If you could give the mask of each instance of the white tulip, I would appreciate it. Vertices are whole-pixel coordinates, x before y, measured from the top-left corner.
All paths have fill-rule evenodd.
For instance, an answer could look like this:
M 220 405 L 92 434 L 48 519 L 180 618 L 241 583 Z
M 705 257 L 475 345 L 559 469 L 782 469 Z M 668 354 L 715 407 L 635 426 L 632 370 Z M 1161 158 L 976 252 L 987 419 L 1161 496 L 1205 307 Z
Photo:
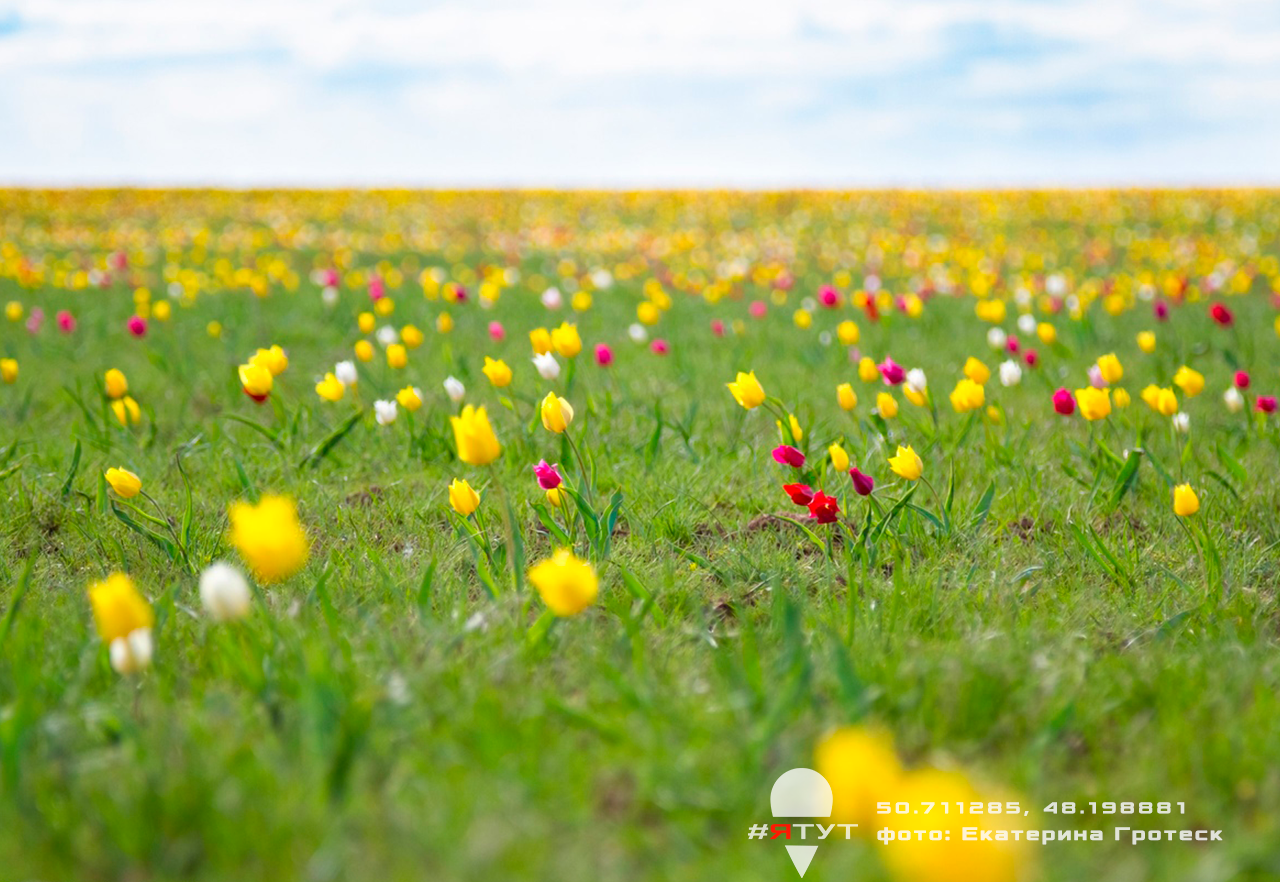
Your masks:
M 987 340 L 992 349 L 999 350 L 1004 349 L 1007 341 L 1007 335 L 1000 327 L 992 327 L 987 334 Z
M 351 386 L 357 383 L 358 376 L 355 364 L 349 359 L 336 363 L 334 372 L 337 379 L 345 386 Z
M 377 400 L 374 402 L 375 416 L 376 420 L 380 425 L 385 426 L 391 425 L 397 418 L 398 413 L 396 400 Z
M 549 380 L 554 380 L 560 375 L 560 366 L 552 353 L 548 352 L 543 354 L 535 355 L 532 360 L 538 372 L 542 378 Z
M 1005 360 L 999 367 L 998 371 L 1001 384 L 1006 387 L 1016 386 L 1020 383 L 1022 376 L 1022 369 L 1017 363 L 1011 360 Z
M 1036 330 L 1037 323 L 1035 317 L 1029 313 L 1025 313 L 1020 315 L 1017 321 L 1017 326 L 1022 333 L 1028 335 L 1033 334 Z
M 447 395 L 451 401 L 456 403 L 461 401 L 465 395 L 465 385 L 454 376 L 449 376 L 444 380 L 443 385 Z
M 215 562 L 203 571 L 199 580 L 199 593 L 205 611 L 214 621 L 221 622 L 243 618 L 248 613 L 251 599 L 250 588 L 244 576 L 235 566 L 222 562 Z
M 387 325 L 377 329 L 376 338 L 380 344 L 385 347 L 398 342 L 399 336 L 397 331 L 393 326 Z
M 1188 433 L 1190 428 L 1190 415 L 1184 412 L 1179 412 L 1172 417 L 1173 428 L 1179 433 L 1184 434 Z
M 638 344 L 642 344 L 646 342 L 648 338 L 648 333 L 644 326 L 639 323 L 632 323 L 628 329 L 628 334 L 631 340 Z
M 906 384 L 914 391 L 918 393 L 923 393 L 927 387 L 927 378 L 925 372 L 920 368 L 913 368 L 906 373 Z
M 153 646 L 150 628 L 139 628 L 124 637 L 117 638 L 110 643 L 109 651 L 110 663 L 119 674 L 128 674 L 135 673 L 149 667 L 152 657 Z
M 322 289 L 321 295 L 324 305 L 331 307 L 337 303 L 339 295 L 338 288 L 331 286 L 327 286 Z
M 1223 399 L 1226 406 L 1231 413 L 1239 413 L 1243 408 L 1245 403 L 1242 394 L 1234 386 L 1227 389 L 1223 395 Z
M 560 309 L 563 304 L 563 300 L 560 290 L 554 286 L 546 289 L 541 296 L 541 301 L 544 307 L 548 309 L 555 310 Z

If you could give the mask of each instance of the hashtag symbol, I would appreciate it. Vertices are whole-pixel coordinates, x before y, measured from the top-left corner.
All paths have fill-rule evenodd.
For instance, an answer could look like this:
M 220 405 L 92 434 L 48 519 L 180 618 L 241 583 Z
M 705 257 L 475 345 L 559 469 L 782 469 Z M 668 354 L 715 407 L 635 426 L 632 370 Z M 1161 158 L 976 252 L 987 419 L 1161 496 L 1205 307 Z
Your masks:
M 766 837 L 768 833 L 768 825 L 764 824 L 755 824 L 750 827 L 749 834 L 749 839 L 762 839 Z

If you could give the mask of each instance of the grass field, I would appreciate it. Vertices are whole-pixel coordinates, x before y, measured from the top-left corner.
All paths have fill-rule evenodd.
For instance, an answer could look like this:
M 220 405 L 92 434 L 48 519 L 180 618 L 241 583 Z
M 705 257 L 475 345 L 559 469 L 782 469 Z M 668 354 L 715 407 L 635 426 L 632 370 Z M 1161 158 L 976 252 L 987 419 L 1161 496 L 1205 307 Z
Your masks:
M 18 371 L 0 390 L 0 879 L 309 879 L 781 880 L 794 873 L 780 842 L 748 840 L 747 827 L 771 819 L 769 789 L 782 771 L 815 764 L 815 749 L 838 726 L 887 731 L 905 768 L 959 769 L 976 793 L 1020 801 L 1041 830 L 1103 830 L 1105 841 L 1031 844 L 1000 872 L 961 855 L 939 872 L 899 870 L 871 835 L 823 845 L 805 879 L 1259 880 L 1280 878 L 1279 418 L 1258 408 L 1280 388 L 1275 292 L 1280 291 L 1280 193 L 1264 192 L 842 193 L 0 192 L 0 352 Z M 257 572 L 228 538 L 228 506 L 269 493 L 294 498 L 311 550 L 300 572 L 255 588 L 246 618 L 214 623 L 202 608 L 198 574 L 217 559 Z M 87 586 L 126 572 L 154 610 L 150 666 L 121 675 L 96 631 Z M 583 613 L 555 619 L 525 573 L 561 545 L 560 530 L 599 576 L 599 596 Z M 484 405 L 503 450 L 490 466 L 460 462 L 450 419 L 466 404 Z M 1055 413 L 1055 389 L 1082 403 L 1091 365 L 1114 352 L 1124 371 L 1107 384 L 1111 413 L 1097 421 Z M 583 346 L 552 381 L 534 369 L 530 331 L 575 323 Z M 245 395 L 237 367 L 274 344 L 288 355 L 263 404 Z M 1113 841 L 1114 826 L 1223 830 L 1221 843 Z M 926 372 L 924 393 L 858 374 L 862 356 Z M 1105 801 L 1185 803 L 1185 813 L 1150 819 L 1085 813 Z M 781 490 L 796 481 L 837 497 L 839 520 L 823 524 Z M 958 413 L 950 398 L 971 356 L 987 367 L 980 406 Z M 122 370 L 140 419 L 122 427 L 104 385 L 108 369 Z M 373 402 L 419 387 L 423 407 L 381 426 Z M 545 458 L 577 493 L 551 506 L 531 469 Z M 538 406 L 554 390 L 576 414 L 564 435 L 544 428 Z M 359 371 L 338 402 L 323 400 L 315 385 L 345 359 Z M 450 508 L 448 484 L 458 477 L 481 492 L 480 509 L 466 520 Z M 725 385 L 753 370 L 770 399 L 748 411 Z M 113 466 L 136 472 L 148 497 L 121 498 L 102 477 Z M 887 462 L 901 443 L 920 454 L 923 480 L 897 477 Z M 876 488 L 863 498 L 827 451 L 836 442 Z M 1190 431 L 1143 400 L 1148 385 L 1170 389 Z M 481 370 L 487 355 L 512 367 L 511 385 L 496 389 Z M 1187 483 L 1199 497 L 1196 515 L 1175 514 L 1173 487 Z M 393 369 L 385 326 L 409 342 L 424 336 Z M 807 454 L 803 471 L 774 461 L 780 440 Z M 1223 397 L 1240 369 L 1250 374 L 1237 411 Z M 1020 365 L 1020 383 L 1002 383 L 1002 362 Z M 849 411 L 836 398 L 842 382 L 859 398 Z M 466 388 L 456 403 L 442 385 L 452 375 Z M 843 321 L 857 323 L 857 342 L 840 341 Z M 884 420 L 882 391 L 901 409 Z M 794 414 L 802 440 L 778 424 Z

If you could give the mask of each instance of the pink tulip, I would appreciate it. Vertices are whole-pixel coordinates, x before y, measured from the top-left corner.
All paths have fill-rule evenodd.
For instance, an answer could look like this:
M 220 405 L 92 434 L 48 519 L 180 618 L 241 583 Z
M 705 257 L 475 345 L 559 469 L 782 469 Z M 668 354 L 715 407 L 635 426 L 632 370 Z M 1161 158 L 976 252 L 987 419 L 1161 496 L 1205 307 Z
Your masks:
M 1052 400 L 1055 411 L 1059 414 L 1065 416 L 1071 416 L 1075 410 L 1075 401 L 1070 392 L 1064 388 L 1060 388 L 1053 393 Z
M 595 356 L 597 364 L 602 367 L 608 367 L 613 363 L 614 357 L 613 353 L 610 347 L 606 344 L 601 343 L 596 345 L 595 350 Z
M 505 338 L 505 330 L 501 322 L 495 320 L 489 323 L 488 328 L 488 332 L 492 340 L 499 342 Z
M 128 319 L 127 326 L 129 333 L 136 337 L 141 337 L 145 335 L 147 330 L 147 323 L 144 319 L 137 315 L 133 315 Z

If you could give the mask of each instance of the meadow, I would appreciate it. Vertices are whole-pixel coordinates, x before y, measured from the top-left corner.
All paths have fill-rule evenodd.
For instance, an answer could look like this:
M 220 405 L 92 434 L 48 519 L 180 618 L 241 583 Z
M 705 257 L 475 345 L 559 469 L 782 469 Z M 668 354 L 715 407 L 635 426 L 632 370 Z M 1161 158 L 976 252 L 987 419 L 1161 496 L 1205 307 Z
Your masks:
M 772 193 L 0 191 L 0 494 L 0 879 L 440 879 L 671 880 L 795 878 L 781 843 L 748 839 L 748 826 L 771 819 L 770 786 L 784 770 L 810 765 L 833 783 L 837 821 L 857 819 L 859 836 L 821 845 L 807 880 L 1259 880 L 1280 878 L 1279 420 L 1280 192 L 1156 191 Z M 876 841 L 874 831 L 902 820 L 869 807 L 909 792 L 948 801 L 1019 801 L 1020 827 L 1105 833 L 1102 841 L 908 847 Z M 1115 827 L 1223 831 L 1221 842 L 1115 842 Z M 1159 816 L 1139 803 L 1184 805 Z

